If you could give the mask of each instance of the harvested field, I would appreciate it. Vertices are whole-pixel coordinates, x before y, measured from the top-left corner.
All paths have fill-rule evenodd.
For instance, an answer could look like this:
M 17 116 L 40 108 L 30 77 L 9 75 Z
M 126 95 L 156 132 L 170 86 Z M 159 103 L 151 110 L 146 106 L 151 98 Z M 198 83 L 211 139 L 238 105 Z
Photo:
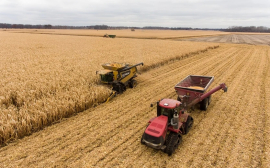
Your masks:
M 270 34 L 232 34 L 228 35 L 214 36 L 202 37 L 187 39 L 184 40 L 190 41 L 194 41 L 209 42 L 227 43 L 245 44 L 260 45 L 270 45 Z
M 8 31 L 0 31 L 1 40 L 0 43 L 0 72 L 0 145 L 8 143 L 16 139 L 35 132 L 52 123 L 85 110 L 102 102 L 104 102 L 111 92 L 107 87 L 97 85 L 97 81 L 96 70 L 102 69 L 101 64 L 109 62 L 125 62 L 135 64 L 143 61 L 145 65 L 139 70 L 146 71 L 151 68 L 156 67 L 174 60 L 178 60 L 218 47 L 216 43 L 201 43 L 158 40 L 124 39 L 109 39 L 97 37 L 71 36 L 46 35 L 40 34 L 13 33 Z
M 111 102 L 97 106 L 42 130 L 0 149 L 0 161 L 2 167 L 58 167 L 165 167 L 270 167 L 270 161 L 270 112 L 269 96 L 270 92 L 270 48 L 266 46 L 256 46 L 244 45 L 222 44 L 220 47 L 179 61 L 171 62 L 158 68 L 152 69 L 137 77 L 139 85 L 133 89 L 129 89 L 122 95 L 117 97 Z M 171 157 L 160 151 L 152 149 L 140 144 L 140 140 L 149 119 L 155 115 L 155 109 L 150 108 L 149 104 L 161 98 L 176 98 L 173 86 L 189 74 L 216 76 L 211 88 L 224 81 L 229 87 L 228 93 L 224 93 L 220 91 L 213 95 L 211 104 L 206 112 L 195 109 L 191 114 L 194 119 L 194 125 L 188 134 L 183 137 L 183 142 Z
M 172 39 L 179 38 L 194 37 L 211 36 L 218 35 L 231 34 L 227 32 L 216 31 L 212 31 L 190 30 L 150 30 L 140 29 L 133 31 L 129 29 L 119 30 L 74 30 L 64 29 L 66 30 L 56 29 L 49 30 L 47 29 L 39 29 L 35 30 L 29 29 L 13 29 L 9 30 L 4 31 L 21 33 L 40 34 L 62 35 L 83 36 L 90 36 L 103 37 L 105 34 L 109 34 L 116 35 L 116 37 L 124 38 L 128 38 L 149 39 Z

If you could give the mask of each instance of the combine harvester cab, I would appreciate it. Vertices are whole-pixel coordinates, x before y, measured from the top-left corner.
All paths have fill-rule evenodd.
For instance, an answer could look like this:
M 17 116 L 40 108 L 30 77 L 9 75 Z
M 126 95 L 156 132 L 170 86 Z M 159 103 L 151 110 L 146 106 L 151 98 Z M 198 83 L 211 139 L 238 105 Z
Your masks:
M 124 63 L 107 63 L 102 65 L 102 67 L 105 69 L 96 72 L 96 74 L 99 74 L 101 83 L 110 85 L 111 87 L 112 85 L 112 92 L 110 96 L 107 100 L 106 102 L 107 102 L 113 97 L 117 94 L 119 94 L 123 93 L 126 89 L 128 87 L 133 88 L 137 85 L 137 81 L 133 78 L 137 77 L 137 66 L 142 65 L 143 67 L 143 63 L 141 61 L 141 63 L 134 65 L 132 65 Z
M 206 110 L 210 102 L 212 94 L 221 89 L 227 92 L 227 86 L 223 83 L 208 92 L 206 92 L 210 85 L 213 81 L 215 77 L 207 76 L 198 76 L 190 75 L 175 85 L 175 89 L 178 95 L 177 100 L 167 99 L 163 99 L 157 102 L 157 117 L 152 118 L 149 123 L 143 134 L 141 139 L 141 143 L 146 145 L 155 149 L 161 149 L 169 155 L 171 155 L 182 141 L 182 135 L 187 134 L 192 126 L 193 124 L 193 119 L 187 112 L 189 108 L 200 102 L 200 106 L 202 110 Z

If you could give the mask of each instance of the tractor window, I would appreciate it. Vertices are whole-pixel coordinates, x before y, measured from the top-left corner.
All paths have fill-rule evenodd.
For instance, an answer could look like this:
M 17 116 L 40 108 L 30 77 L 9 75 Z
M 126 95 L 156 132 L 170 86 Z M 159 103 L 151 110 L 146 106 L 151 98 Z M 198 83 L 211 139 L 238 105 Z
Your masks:
M 169 119 L 173 117 L 173 109 L 161 108 L 161 115 L 163 115 L 168 116 Z
M 101 78 L 101 81 L 108 82 L 113 82 L 113 74 L 111 71 L 110 73 L 104 74 L 100 74 Z

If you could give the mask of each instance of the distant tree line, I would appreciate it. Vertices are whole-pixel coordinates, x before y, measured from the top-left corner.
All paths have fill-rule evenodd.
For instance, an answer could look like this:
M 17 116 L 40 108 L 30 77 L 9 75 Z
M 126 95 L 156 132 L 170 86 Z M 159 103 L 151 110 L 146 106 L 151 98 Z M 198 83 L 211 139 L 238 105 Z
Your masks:
M 181 27 L 163 27 L 153 26 L 137 27 L 117 26 L 100 25 L 86 26 L 74 26 L 56 25 L 52 25 L 48 24 L 42 25 L 20 24 L 16 24 L 0 23 L 0 28 L 5 29 L 92 29 L 99 30 L 118 29 L 149 29 L 168 30 L 214 30 L 232 32 L 270 32 L 270 29 L 266 27 L 262 26 L 257 26 L 259 27 L 253 26 L 246 27 L 238 26 L 233 26 L 226 29 L 215 29 L 201 28 Z
M 257 26 L 259 27 L 253 26 L 244 27 L 240 26 L 231 26 L 233 27 L 229 27 L 228 29 L 225 29 L 225 31 L 232 32 L 270 32 L 270 28 L 269 28 L 262 26 Z

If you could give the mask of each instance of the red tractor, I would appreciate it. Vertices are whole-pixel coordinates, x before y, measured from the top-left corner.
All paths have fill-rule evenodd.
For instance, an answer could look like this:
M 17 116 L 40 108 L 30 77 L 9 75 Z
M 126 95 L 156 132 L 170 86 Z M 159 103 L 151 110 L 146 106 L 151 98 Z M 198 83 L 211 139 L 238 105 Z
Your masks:
M 153 148 L 162 150 L 170 155 L 171 155 L 181 142 L 182 138 L 181 134 L 187 134 L 193 123 L 193 118 L 189 114 L 185 113 L 181 108 L 181 102 L 176 100 L 168 99 L 163 99 L 157 103 L 157 117 L 151 119 L 148 126 L 145 131 L 141 139 L 141 143 Z
M 167 99 L 163 99 L 157 102 L 157 117 L 152 118 L 148 123 L 149 123 L 141 139 L 141 143 L 146 145 L 155 149 L 161 149 L 170 156 L 182 141 L 182 135 L 187 134 L 192 126 L 193 124 L 193 119 L 187 112 L 188 109 L 198 103 L 200 104 L 201 110 L 206 110 L 211 101 L 210 100 L 212 94 L 221 89 L 227 92 L 227 86 L 223 83 L 206 93 L 205 92 L 213 81 L 215 77 L 203 76 L 194 76 L 190 75 L 175 86 L 175 89 L 178 95 L 177 100 Z

